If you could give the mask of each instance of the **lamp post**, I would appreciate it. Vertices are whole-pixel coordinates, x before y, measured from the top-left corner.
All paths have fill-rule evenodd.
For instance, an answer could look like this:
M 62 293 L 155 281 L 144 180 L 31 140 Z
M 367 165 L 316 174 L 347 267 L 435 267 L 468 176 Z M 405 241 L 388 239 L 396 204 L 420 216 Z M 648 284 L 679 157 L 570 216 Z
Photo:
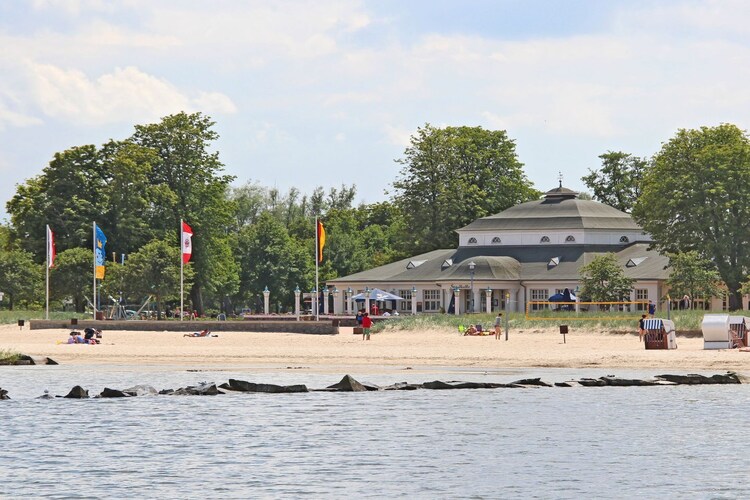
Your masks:
M 413 286 L 411 290 L 412 295 L 411 296 L 411 306 L 412 314 L 413 316 L 417 314 L 417 290 L 415 286 Z
M 491 305 L 492 303 L 492 289 L 488 286 L 486 290 L 486 312 L 489 313 L 492 311 Z
M 454 296 L 454 315 L 458 316 L 460 311 L 459 302 L 459 297 L 460 291 L 459 287 L 456 285 L 452 287 Z
M 370 291 L 369 286 L 365 286 L 365 312 L 369 313 L 370 311 L 370 299 L 369 295 Z
M 266 285 L 263 291 L 264 299 L 264 314 L 267 315 L 269 314 L 269 300 L 270 292 Z
M 346 291 L 347 297 L 347 311 L 350 315 L 353 311 L 352 302 L 352 296 L 353 290 L 349 286 Z
M 470 273 L 470 311 L 468 312 L 474 313 L 474 289 L 473 291 L 474 274 L 476 265 L 474 261 L 469 261 L 468 266 Z
M 294 290 L 295 298 L 295 314 L 297 321 L 299 321 L 300 313 L 300 297 L 301 291 L 297 285 Z
M 338 314 L 338 306 L 337 308 L 338 302 L 338 297 L 339 291 L 335 285 L 332 292 L 333 296 L 333 309 L 332 313 L 335 314 L 333 315 Z
M 324 315 L 328 315 L 329 311 L 329 299 L 328 301 L 329 293 L 329 289 L 326 284 L 323 289 L 323 313 Z

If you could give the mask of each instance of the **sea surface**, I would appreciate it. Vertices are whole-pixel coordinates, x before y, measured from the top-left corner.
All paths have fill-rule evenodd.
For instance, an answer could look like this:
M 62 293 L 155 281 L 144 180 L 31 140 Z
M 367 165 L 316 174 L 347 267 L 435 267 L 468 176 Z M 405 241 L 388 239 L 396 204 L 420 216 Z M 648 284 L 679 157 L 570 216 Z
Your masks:
M 78 383 L 95 395 L 105 387 L 124 389 L 142 383 L 159 389 L 183 387 L 205 381 L 221 383 L 230 378 L 276 384 L 303 383 L 314 389 L 337 383 L 345 373 L 316 373 L 267 367 L 197 371 L 176 367 L 45 367 L 0 367 L 0 385 L 14 399 L 0 402 L 0 497 L 5 498 L 498 498 L 750 498 L 750 444 L 747 433 L 750 410 L 750 385 L 610 388 L 547 388 L 439 391 L 431 390 L 353 393 L 245 394 L 210 396 L 160 396 L 119 399 L 35 399 L 46 391 L 63 396 Z M 462 380 L 507 382 L 531 376 L 554 382 L 589 376 L 649 377 L 660 373 L 616 370 L 524 370 L 484 371 L 435 369 L 369 371 L 359 368 L 351 373 L 356 379 L 384 385 L 400 381 Z

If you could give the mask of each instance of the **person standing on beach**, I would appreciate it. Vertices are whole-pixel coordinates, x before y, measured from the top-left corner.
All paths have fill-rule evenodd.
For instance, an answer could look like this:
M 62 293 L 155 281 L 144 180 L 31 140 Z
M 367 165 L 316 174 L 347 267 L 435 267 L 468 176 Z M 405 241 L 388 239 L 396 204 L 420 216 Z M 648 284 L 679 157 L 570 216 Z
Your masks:
M 502 323 L 502 313 L 498 313 L 495 319 L 494 327 L 495 331 L 495 335 L 496 339 L 500 338 Z
M 363 336 L 363 340 L 370 340 L 370 330 L 372 326 L 372 320 L 367 312 L 364 312 L 362 319 Z
M 645 314 L 644 313 L 639 321 L 639 340 L 642 341 L 646 333 L 645 326 L 645 322 L 647 315 Z
M 655 316 L 656 307 L 653 301 L 651 300 L 649 300 L 648 309 L 648 313 L 651 318 L 654 318 Z

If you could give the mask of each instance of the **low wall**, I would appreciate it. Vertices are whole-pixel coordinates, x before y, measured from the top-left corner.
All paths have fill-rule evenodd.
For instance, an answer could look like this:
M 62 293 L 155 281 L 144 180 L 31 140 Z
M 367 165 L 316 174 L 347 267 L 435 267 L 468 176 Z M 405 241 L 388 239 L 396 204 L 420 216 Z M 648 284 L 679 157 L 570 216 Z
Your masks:
M 162 321 L 140 320 L 119 321 L 107 320 L 86 320 L 78 319 L 74 325 L 74 320 L 29 320 L 29 326 L 31 330 L 47 329 L 73 329 L 82 330 L 88 327 L 99 329 L 105 332 L 108 330 L 194 332 L 206 329 L 216 332 L 269 332 L 332 335 L 339 333 L 338 321 L 334 320 L 324 321 L 201 321 Z

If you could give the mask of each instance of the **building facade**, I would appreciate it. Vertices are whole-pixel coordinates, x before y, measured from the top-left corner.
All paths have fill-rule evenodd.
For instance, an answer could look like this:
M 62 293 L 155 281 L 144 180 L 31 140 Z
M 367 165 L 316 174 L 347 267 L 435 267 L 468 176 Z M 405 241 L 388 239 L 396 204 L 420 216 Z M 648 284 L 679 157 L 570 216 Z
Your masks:
M 544 194 L 543 199 L 520 204 L 497 214 L 479 219 L 458 230 L 459 248 L 433 251 L 358 273 L 327 281 L 327 288 L 333 296 L 333 314 L 353 313 L 357 307 L 351 300 L 351 296 L 370 289 L 378 288 L 398 295 L 406 300 L 389 302 L 386 307 L 395 309 L 402 313 L 436 313 L 458 308 L 457 312 L 492 312 L 503 310 L 524 311 L 529 301 L 545 301 L 552 295 L 565 289 L 574 290 L 578 287 L 580 269 L 598 255 L 613 252 L 627 276 L 636 280 L 629 300 L 659 302 L 666 294 L 665 281 L 668 276 L 667 258 L 648 248 L 651 239 L 628 214 L 596 201 L 578 199 L 578 193 L 560 186 Z

